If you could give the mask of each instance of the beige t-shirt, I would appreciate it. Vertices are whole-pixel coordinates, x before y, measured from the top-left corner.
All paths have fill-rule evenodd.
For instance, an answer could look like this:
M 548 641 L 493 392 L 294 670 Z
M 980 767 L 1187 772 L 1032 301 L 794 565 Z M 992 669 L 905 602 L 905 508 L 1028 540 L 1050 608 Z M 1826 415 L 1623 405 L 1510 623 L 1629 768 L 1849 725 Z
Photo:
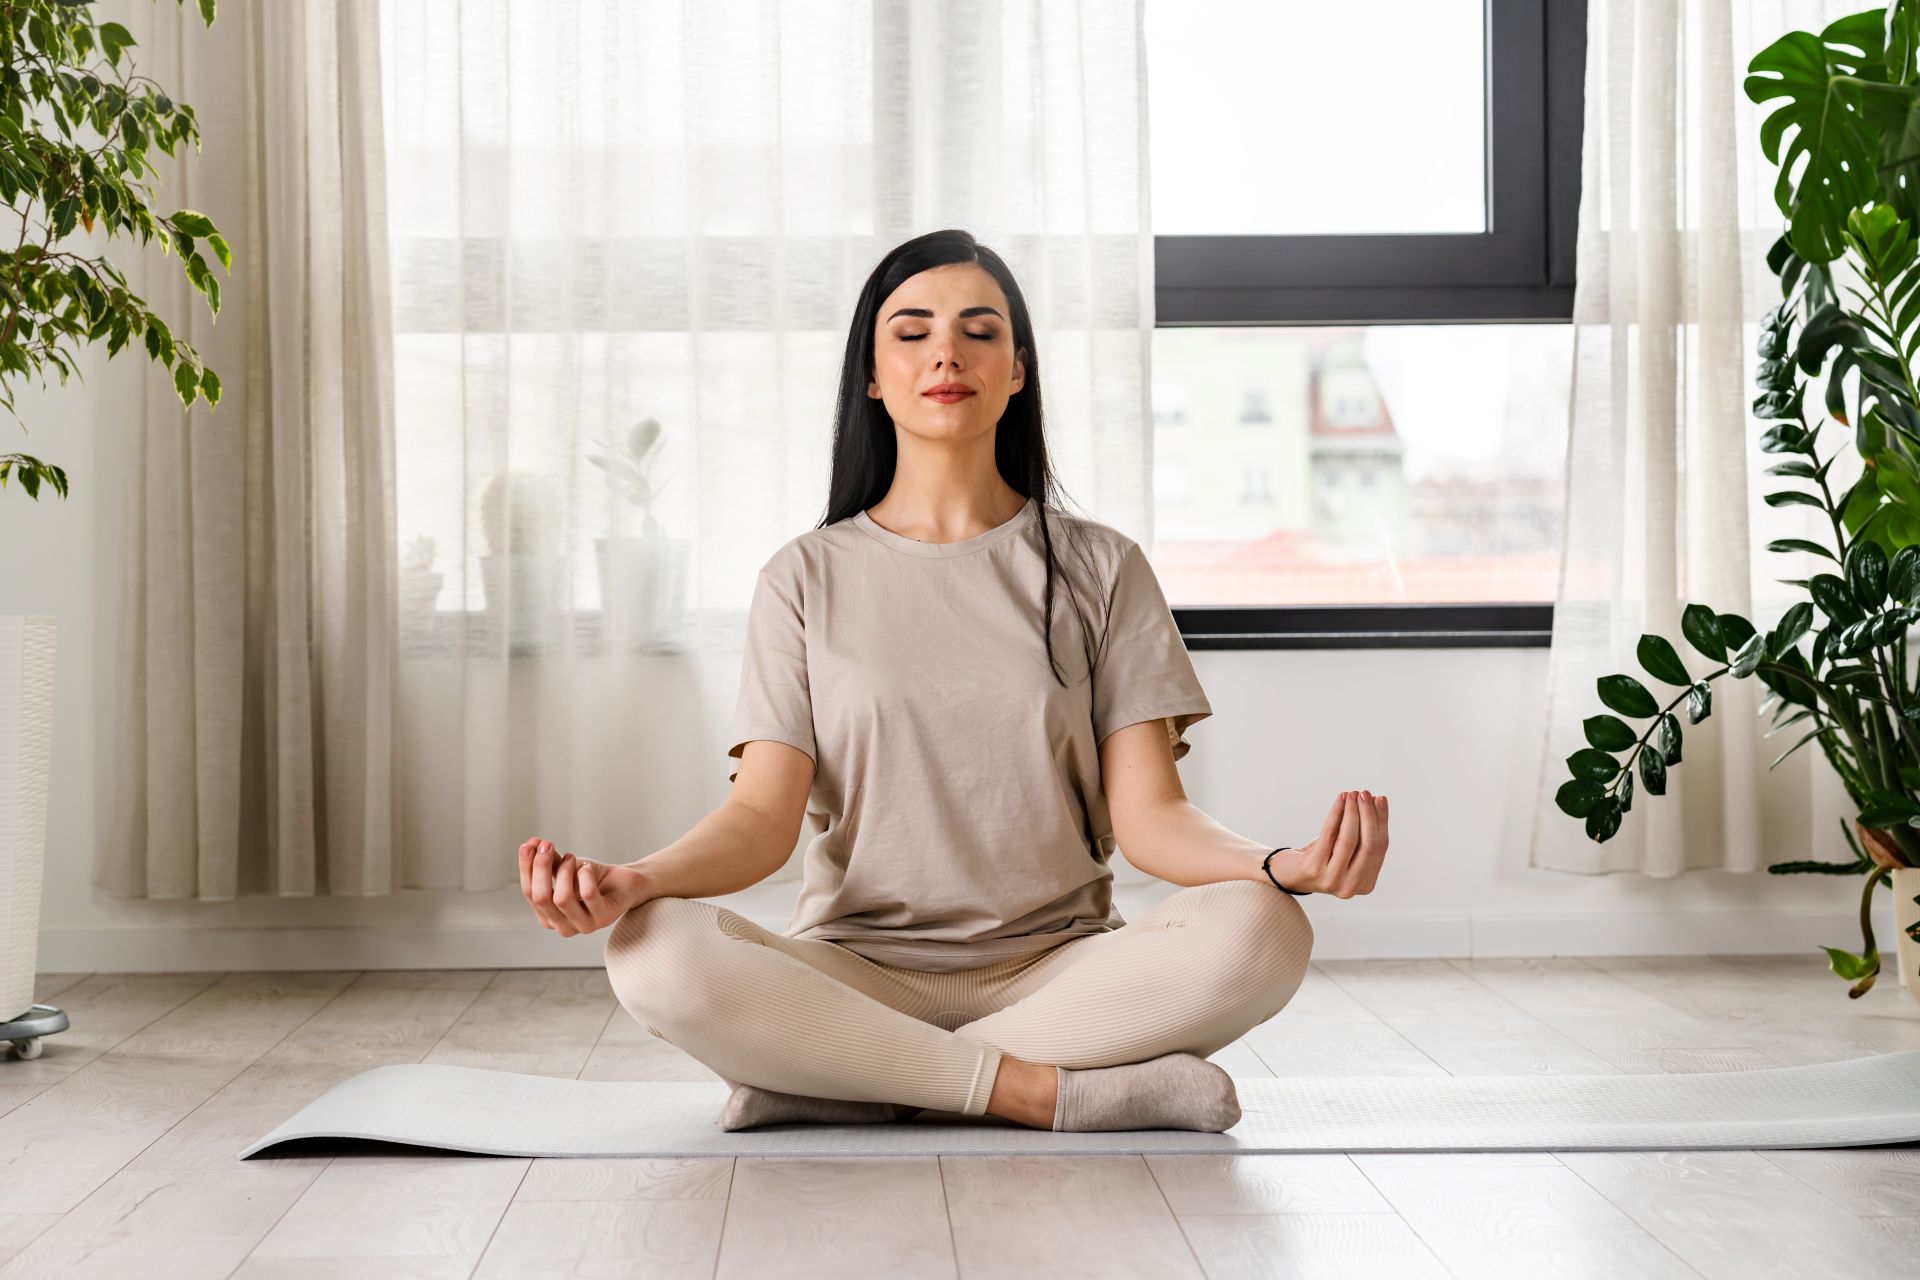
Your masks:
M 1186 729 L 1212 712 L 1153 570 L 1136 542 L 1109 526 L 1047 508 L 1058 568 L 1079 587 L 1079 607 L 1056 575 L 1052 643 L 1065 688 L 1050 670 L 1042 636 L 1045 565 L 1037 503 L 1031 499 L 1015 518 L 957 543 L 924 543 L 885 529 L 863 512 L 788 540 L 761 568 L 749 610 L 741 683 L 728 751 L 730 782 L 747 741 L 766 738 L 797 746 L 815 759 L 803 883 L 786 936 L 829 939 L 880 962 L 934 972 L 977 967 L 1126 924 L 1113 905 L 1109 858 L 1115 846 L 1096 745 L 1129 723 L 1164 718 L 1175 760 L 1187 755 Z M 1068 525 L 1086 535 L 1069 547 Z M 1095 634 L 1086 644 L 1083 611 Z

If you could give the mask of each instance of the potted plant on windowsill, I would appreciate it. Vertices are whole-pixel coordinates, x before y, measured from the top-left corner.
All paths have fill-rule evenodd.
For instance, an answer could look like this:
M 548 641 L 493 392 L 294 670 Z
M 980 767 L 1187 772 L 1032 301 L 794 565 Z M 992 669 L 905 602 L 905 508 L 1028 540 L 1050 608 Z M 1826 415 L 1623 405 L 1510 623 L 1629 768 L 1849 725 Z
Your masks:
M 563 510 L 557 485 L 545 475 L 534 471 L 503 469 L 493 474 L 480 499 L 480 520 L 490 552 L 479 559 L 490 636 L 498 643 L 503 634 L 509 651 L 548 648 L 560 633 L 566 586 L 566 558 L 561 548 Z
M 672 650 L 678 647 L 678 630 L 684 615 L 685 580 L 692 540 L 667 537 L 651 509 L 659 490 L 649 474 L 663 441 L 661 425 L 649 417 L 632 427 L 621 445 L 606 441 L 607 453 L 590 455 L 588 460 L 605 472 L 616 493 L 639 508 L 641 519 L 640 535 L 617 534 L 595 539 L 601 593 L 604 648 L 607 653 Z
M 1611 711 L 1583 722 L 1588 745 L 1566 758 L 1572 777 L 1557 790 L 1557 804 L 1599 842 L 1617 833 L 1638 781 L 1649 795 L 1664 794 L 1667 771 L 1681 763 L 1682 730 L 1674 710 L 1684 698 L 1689 724 L 1707 718 L 1713 679 L 1758 677 L 1770 690 L 1760 709 L 1773 715 L 1768 735 L 1809 720 L 1812 726 L 1768 767 L 1816 741 L 1859 812 L 1843 831 L 1854 861 L 1803 860 L 1769 865 L 1771 874 L 1865 874 L 1860 911 L 1862 953 L 1825 946 L 1831 969 L 1857 998 L 1871 987 L 1882 965 L 1870 918 L 1876 887 L 1890 883 L 1895 900 L 1901 979 L 1920 1000 L 1920 690 L 1908 663 L 1907 635 L 1920 616 L 1920 232 L 1920 0 L 1899 0 L 1890 7 L 1840 18 L 1819 34 L 1791 32 L 1752 58 L 1744 91 L 1758 104 L 1786 97 L 1762 124 L 1762 147 L 1781 172 L 1774 193 L 1789 225 L 1766 259 L 1782 287 L 1783 300 L 1763 317 L 1755 415 L 1774 424 L 1760 438 L 1763 451 L 1786 456 L 1767 473 L 1801 482 L 1764 495 L 1769 506 L 1808 505 L 1825 513 L 1833 542 L 1781 538 L 1767 545 L 1773 553 L 1809 553 L 1832 561 L 1834 570 L 1782 581 L 1807 591 L 1765 634 L 1745 618 L 1693 602 L 1684 608 L 1680 629 L 1689 645 L 1719 669 L 1695 675 L 1668 639 L 1642 634 L 1635 656 L 1652 680 L 1683 690 L 1662 705 L 1637 677 L 1619 673 L 1598 678 L 1598 697 Z M 1820 458 L 1821 410 L 1851 434 L 1864 466 L 1858 480 L 1836 496 L 1826 477 L 1842 446 Z M 1825 370 L 1811 413 L 1806 397 Z M 1638 731 L 1622 717 L 1649 721 Z

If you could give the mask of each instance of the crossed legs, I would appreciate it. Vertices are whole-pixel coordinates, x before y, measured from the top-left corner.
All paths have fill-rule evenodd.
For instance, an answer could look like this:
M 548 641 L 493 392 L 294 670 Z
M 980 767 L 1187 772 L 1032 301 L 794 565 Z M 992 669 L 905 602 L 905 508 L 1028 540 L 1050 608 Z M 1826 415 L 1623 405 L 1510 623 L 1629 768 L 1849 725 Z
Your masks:
M 1260 881 L 1225 881 L 1181 889 L 1117 931 L 1074 938 L 1033 961 L 937 975 L 879 965 L 826 940 L 786 938 L 718 905 L 697 899 L 655 898 L 633 909 L 611 928 L 605 961 L 616 997 L 641 1026 L 681 1048 L 725 1079 L 790 1094 L 890 1102 L 975 1116 L 987 1113 L 1004 1057 L 1027 1079 L 1004 1082 L 1002 1094 L 1032 1098 L 1039 1078 L 1019 1069 L 1029 1064 L 1079 1069 L 1135 1063 L 1177 1051 L 1207 1057 L 1280 1011 L 1304 978 L 1312 943 L 1311 924 L 1295 899 Z M 996 1008 L 968 1019 L 982 1000 Z

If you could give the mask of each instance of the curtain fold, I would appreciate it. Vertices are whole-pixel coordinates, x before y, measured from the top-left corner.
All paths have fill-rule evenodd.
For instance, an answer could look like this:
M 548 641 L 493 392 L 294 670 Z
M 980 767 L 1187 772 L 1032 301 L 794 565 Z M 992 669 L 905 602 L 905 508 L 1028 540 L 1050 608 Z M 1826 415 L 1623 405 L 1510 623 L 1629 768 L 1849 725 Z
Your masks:
M 1533 812 L 1529 865 L 1572 873 L 1639 871 L 1659 879 L 1710 868 L 1751 873 L 1786 858 L 1852 859 L 1838 824 L 1852 815 L 1843 787 L 1813 743 L 1768 770 L 1799 733 L 1769 736 L 1760 682 L 1723 676 L 1712 683 L 1712 715 L 1696 727 L 1683 719 L 1683 760 L 1668 772 L 1664 796 L 1637 791 L 1616 835 L 1598 843 L 1554 802 L 1570 755 L 1586 745 L 1582 719 L 1607 712 L 1594 682 L 1613 672 L 1635 675 L 1663 702 L 1679 690 L 1656 681 L 1639 666 L 1635 648 L 1644 632 L 1669 638 L 1696 679 L 1716 667 L 1680 635 L 1681 610 L 1693 601 L 1747 617 L 1765 631 L 1805 592 L 1781 582 L 1821 571 L 1816 556 L 1765 550 L 1777 538 L 1831 539 L 1822 513 L 1806 506 L 1766 507 L 1760 497 L 1781 483 L 1763 473 L 1778 458 L 1758 448 L 1765 425 L 1751 416 L 1760 319 L 1782 296 L 1764 258 L 1785 224 L 1771 194 L 1776 172 L 1759 147 L 1759 124 L 1778 104 L 1755 105 L 1741 88 L 1752 55 L 1792 29 L 1813 30 L 1862 7 L 1851 0 L 1590 0 L 1564 537 L 1549 660 L 1547 720 Z M 1838 493 L 1861 472 L 1847 429 L 1835 424 L 1821 434 L 1823 452 L 1843 451 L 1832 476 Z
M 1084 508 L 1142 538 L 1150 535 L 1148 349 L 1153 322 L 1140 3 L 1077 6 L 1008 0 L 949 7 L 884 0 L 744 0 L 720 4 L 415 0 L 384 11 L 394 280 L 402 655 L 398 679 L 402 875 L 407 885 L 485 891 L 517 883 L 516 847 L 536 833 L 591 858 L 631 861 L 674 841 L 726 794 L 725 732 L 737 690 L 746 610 L 759 565 L 824 515 L 837 381 L 856 293 L 874 263 L 898 242 L 935 228 L 961 225 L 1007 257 L 1034 311 L 1051 444 L 1068 493 Z
M 108 838 L 95 858 L 93 885 L 121 897 L 225 899 L 247 893 L 381 895 L 394 889 L 397 798 L 392 784 L 397 610 L 389 271 L 386 258 L 377 3 L 373 0 L 239 0 L 207 30 L 189 9 L 132 4 L 115 14 L 137 35 L 141 70 L 197 109 L 204 149 L 171 163 L 159 155 L 161 203 L 208 213 L 232 244 L 234 268 L 217 321 L 155 249 L 143 259 L 145 295 L 224 377 L 221 406 L 184 411 L 156 372 L 144 371 L 117 503 L 108 504 L 102 575 L 124 625 L 100 647 L 108 689 L 102 727 Z

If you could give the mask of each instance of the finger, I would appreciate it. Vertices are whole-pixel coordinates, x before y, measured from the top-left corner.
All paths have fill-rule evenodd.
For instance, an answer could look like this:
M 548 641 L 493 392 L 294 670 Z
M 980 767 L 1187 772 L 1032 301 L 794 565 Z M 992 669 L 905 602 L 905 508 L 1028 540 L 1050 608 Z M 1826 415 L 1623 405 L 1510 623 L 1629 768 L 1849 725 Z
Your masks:
M 1357 852 L 1349 870 L 1353 886 L 1357 889 L 1361 881 L 1366 878 L 1377 859 L 1377 818 L 1374 801 L 1371 793 L 1363 791 L 1357 805 L 1359 821 L 1359 840 Z
M 600 863 L 589 863 L 582 870 L 582 898 L 596 929 L 611 923 L 623 913 L 619 903 L 609 892 L 607 881 L 612 869 Z
M 592 932 L 597 926 L 592 910 L 582 899 L 580 891 L 583 876 L 590 861 L 569 853 L 571 862 L 564 876 L 567 889 L 565 909 L 570 920 L 580 932 Z
M 523 897 L 530 897 L 531 883 L 531 867 L 533 850 L 538 838 L 532 838 L 522 843 L 519 849 L 518 858 L 520 881 Z
M 551 908 L 552 886 L 552 866 L 550 846 L 543 840 L 538 842 L 531 864 L 531 891 L 529 898 L 544 926 L 551 928 L 556 924 Z
M 553 875 L 553 907 L 569 920 L 575 920 L 574 909 L 577 904 L 577 885 L 578 861 L 573 853 L 564 853 L 555 860 Z
M 1342 883 L 1358 843 L 1358 804 L 1357 793 L 1349 792 L 1343 810 L 1343 816 L 1340 830 L 1330 849 L 1327 871 L 1336 885 Z

